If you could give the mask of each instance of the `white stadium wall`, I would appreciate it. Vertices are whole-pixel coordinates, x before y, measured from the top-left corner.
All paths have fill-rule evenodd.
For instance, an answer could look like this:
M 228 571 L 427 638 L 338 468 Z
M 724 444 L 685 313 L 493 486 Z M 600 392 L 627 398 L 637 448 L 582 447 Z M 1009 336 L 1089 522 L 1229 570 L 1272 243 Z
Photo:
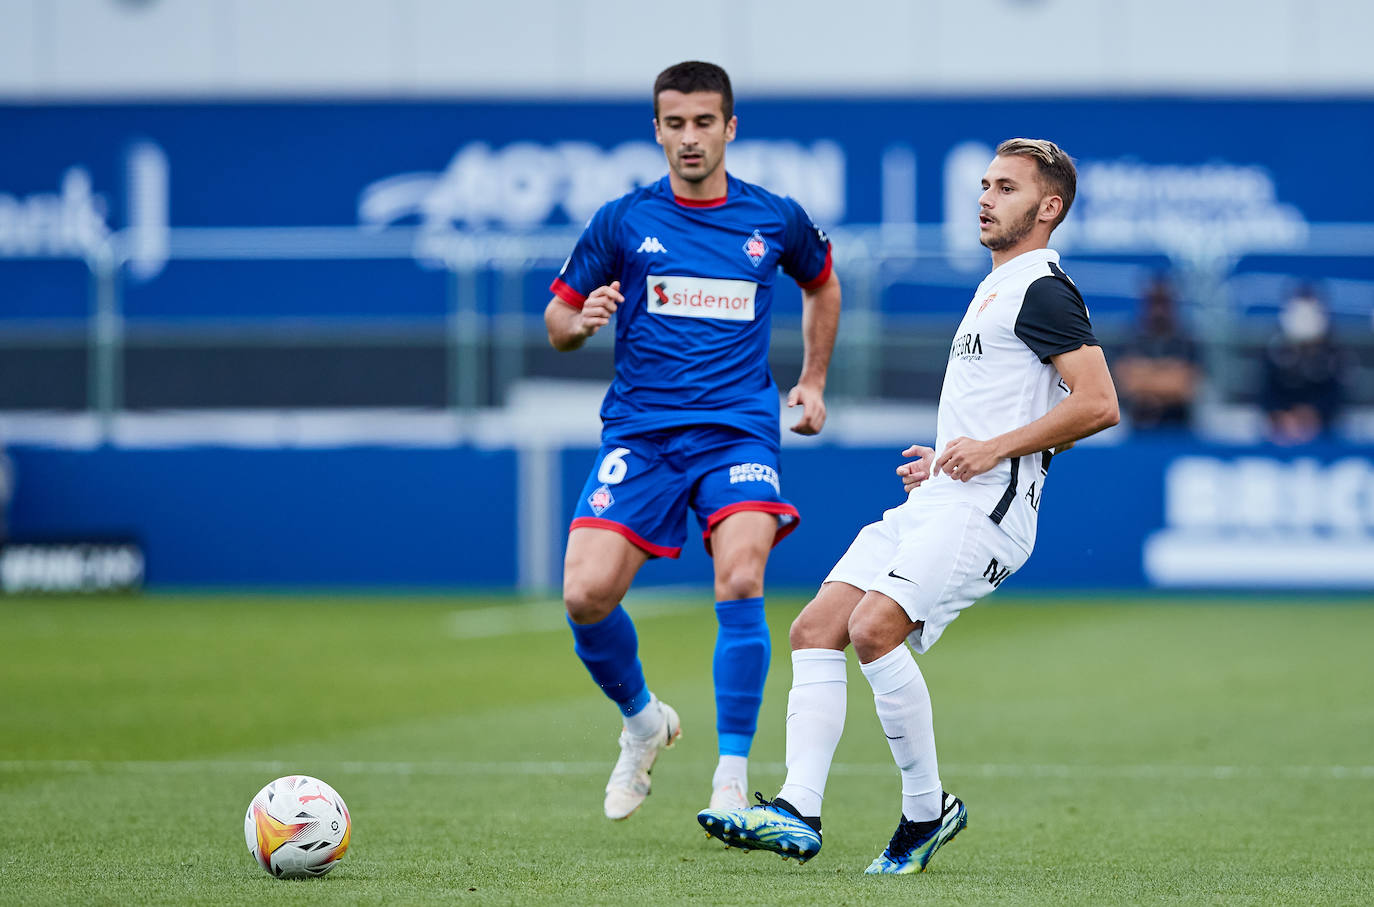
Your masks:
M 742 92 L 777 95 L 981 93 L 1366 93 L 1374 90 L 1374 59 L 1365 46 L 1374 29 L 1374 3 L 1352 0 L 892 0 L 837 5 L 825 0 L 698 0 L 689 13 L 638 0 L 509 0 L 496 4 L 446 0 L 0 0 L 0 99 L 15 101 L 67 98 L 326 96 L 619 96 L 641 94 L 649 77 L 669 61 L 702 57 L 727 66 Z

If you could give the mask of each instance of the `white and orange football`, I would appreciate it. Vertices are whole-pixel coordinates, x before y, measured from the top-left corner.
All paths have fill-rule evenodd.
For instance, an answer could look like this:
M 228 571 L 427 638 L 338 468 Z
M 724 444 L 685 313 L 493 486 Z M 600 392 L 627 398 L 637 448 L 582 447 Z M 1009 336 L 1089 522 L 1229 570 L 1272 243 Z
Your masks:
M 325 875 L 343 857 L 349 846 L 351 835 L 351 819 L 344 801 L 331 786 L 315 778 L 303 775 L 291 775 L 274 780 L 263 788 L 250 802 L 245 819 L 245 836 L 249 851 L 261 867 L 276 878 L 293 879 Z

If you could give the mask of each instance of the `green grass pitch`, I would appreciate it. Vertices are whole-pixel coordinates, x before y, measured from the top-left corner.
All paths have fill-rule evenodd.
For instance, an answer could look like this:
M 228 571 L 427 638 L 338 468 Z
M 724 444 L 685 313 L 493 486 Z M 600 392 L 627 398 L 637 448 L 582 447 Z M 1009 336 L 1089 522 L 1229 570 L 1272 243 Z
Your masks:
M 1354 904 L 1374 901 L 1374 600 L 1350 598 L 1025 598 L 1003 592 L 965 613 L 921 662 L 933 695 L 944 783 L 969 804 L 969 826 L 920 876 L 867 878 L 861 871 L 883 847 L 897 820 L 899 783 L 865 683 L 851 659 L 848 721 L 827 793 L 824 851 L 804 867 L 769 854 L 731 851 L 703 837 L 694 815 L 706 802 L 716 743 L 709 675 L 715 625 L 707 594 L 631 598 L 651 687 L 682 713 L 684 738 L 658 762 L 653 795 L 631 820 L 615 824 L 601 817 L 602 788 L 616 753 L 617 716 L 576 662 L 559 605 L 495 597 L 150 596 L 141 598 L 0 599 L 0 904 L 213 904 L 827 904 Z M 318 775 L 341 791 L 354 816 L 353 848 L 329 877 L 298 882 L 272 880 L 249 859 L 242 836 L 243 811 L 265 782 L 290 772 Z M 788 624 L 804 598 L 770 597 L 774 654 L 750 784 L 771 796 L 782 779 Z

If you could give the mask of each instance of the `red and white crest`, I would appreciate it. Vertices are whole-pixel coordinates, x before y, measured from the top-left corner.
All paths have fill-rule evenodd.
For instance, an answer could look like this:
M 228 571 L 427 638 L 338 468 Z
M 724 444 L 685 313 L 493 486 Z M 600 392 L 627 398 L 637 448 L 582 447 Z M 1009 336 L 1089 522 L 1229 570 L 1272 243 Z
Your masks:
M 768 246 L 760 231 L 756 229 L 744 244 L 743 250 L 756 267 L 768 252 Z
M 604 484 L 599 487 L 589 496 L 588 502 L 596 516 L 599 516 L 615 502 L 608 486 Z

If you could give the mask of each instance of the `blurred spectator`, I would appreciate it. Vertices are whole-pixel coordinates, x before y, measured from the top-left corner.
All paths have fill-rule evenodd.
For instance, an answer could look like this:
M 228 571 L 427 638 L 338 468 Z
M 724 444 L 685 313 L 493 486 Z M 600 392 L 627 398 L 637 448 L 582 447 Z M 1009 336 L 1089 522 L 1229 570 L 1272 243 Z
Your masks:
M 1157 276 L 1146 289 L 1142 298 L 1139 332 L 1115 363 L 1118 391 L 1132 427 L 1137 430 L 1188 428 L 1199 380 L 1196 345 L 1180 326 L 1174 289 L 1167 279 Z
M 1348 353 L 1338 345 L 1332 335 L 1326 306 L 1313 287 L 1305 285 L 1299 288 L 1285 303 L 1279 314 L 1279 331 L 1269 342 L 1265 354 L 1261 403 L 1266 413 L 1271 440 L 1281 444 L 1298 444 L 1310 441 L 1330 431 L 1344 403 Z

